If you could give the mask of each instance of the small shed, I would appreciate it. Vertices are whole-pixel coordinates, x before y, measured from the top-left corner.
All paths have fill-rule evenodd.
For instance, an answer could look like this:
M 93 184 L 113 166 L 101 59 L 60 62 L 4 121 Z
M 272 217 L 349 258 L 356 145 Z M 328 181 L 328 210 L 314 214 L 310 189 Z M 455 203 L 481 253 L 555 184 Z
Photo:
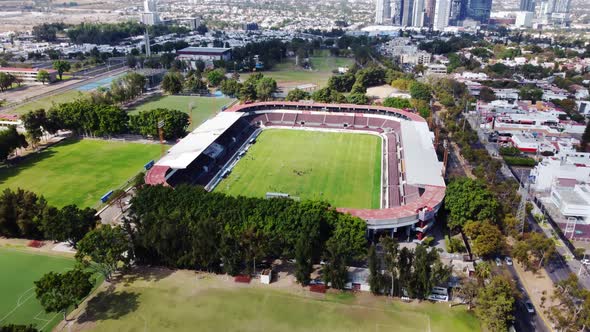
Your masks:
M 262 271 L 260 278 L 260 282 L 263 284 L 270 284 L 272 281 L 273 272 L 272 269 L 266 269 Z

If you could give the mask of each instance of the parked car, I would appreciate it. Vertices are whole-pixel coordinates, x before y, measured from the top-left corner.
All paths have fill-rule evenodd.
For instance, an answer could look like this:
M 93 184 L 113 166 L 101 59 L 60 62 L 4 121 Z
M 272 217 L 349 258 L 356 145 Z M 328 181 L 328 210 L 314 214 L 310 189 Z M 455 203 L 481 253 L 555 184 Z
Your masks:
M 526 309 L 528 313 L 533 314 L 535 314 L 535 310 L 533 304 L 529 301 L 531 300 L 526 300 L 524 304 Z
M 581 262 L 583 265 L 590 265 L 590 259 L 582 259 Z
M 505 259 L 506 264 L 510 266 L 514 265 L 513 264 L 512 258 L 508 256 L 506 256 Z
M 500 258 L 499 257 L 495 259 L 495 262 L 497 266 L 502 266 L 502 262 Z

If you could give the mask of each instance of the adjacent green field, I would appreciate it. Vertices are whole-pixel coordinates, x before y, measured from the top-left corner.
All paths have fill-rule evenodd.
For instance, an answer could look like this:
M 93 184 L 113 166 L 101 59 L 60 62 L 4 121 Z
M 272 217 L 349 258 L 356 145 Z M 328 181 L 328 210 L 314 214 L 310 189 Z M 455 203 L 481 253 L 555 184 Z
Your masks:
M 337 69 L 340 67 L 350 66 L 354 63 L 353 59 L 347 58 L 335 57 L 324 54 L 320 54 L 309 58 L 313 66 L 311 70 L 307 70 L 295 65 L 295 58 L 288 58 L 285 62 L 275 65 L 273 69 L 268 71 L 261 71 L 265 76 L 272 77 L 279 83 L 303 84 L 310 83 L 316 84 L 321 87 L 325 85 L 329 79 L 333 75 L 332 71 Z M 252 74 L 241 74 L 241 78 L 246 79 Z
M 188 96 L 162 96 L 150 100 L 134 108 L 130 114 L 134 114 L 140 111 L 149 110 L 157 108 L 167 108 L 182 111 L 192 116 L 192 123 L 189 129 L 190 131 L 221 110 L 222 107 L 231 103 L 235 99 L 227 98 L 208 97 Z M 188 111 L 191 104 L 193 105 L 193 110 L 191 115 Z
M 101 196 L 110 190 L 117 188 L 141 170 L 146 163 L 153 159 L 157 159 L 161 151 L 161 146 L 154 144 L 144 144 L 94 140 L 69 140 L 30 156 L 22 162 L 9 168 L 0 168 L 0 189 L 7 188 L 15 189 L 19 187 L 41 194 L 47 199 L 50 204 L 61 207 L 70 204 L 76 204 L 81 207 L 97 205 Z
M 0 326 L 10 324 L 32 324 L 42 331 L 50 331 L 62 319 L 62 315 L 53 313 L 47 314 L 37 300 L 34 293 L 34 282 L 46 273 L 51 271 L 60 272 L 73 268 L 75 261 L 69 258 L 54 256 L 50 256 L 4 248 L 0 248 L 0 264 L 1 268 L 0 279 Z
M 380 208 L 381 144 L 381 139 L 377 136 L 365 134 L 321 132 L 277 129 L 270 129 L 262 132 L 256 142 L 238 163 L 229 176 L 220 183 L 215 190 L 236 196 L 264 197 L 267 192 L 278 192 L 285 193 L 305 199 L 325 200 L 337 207 L 360 208 Z
M 20 115 L 28 112 L 42 108 L 49 110 L 54 104 L 58 104 L 72 101 L 77 98 L 85 96 L 85 94 L 81 92 L 74 89 L 63 93 L 39 99 L 39 100 L 27 103 L 21 106 L 7 112 L 7 113 L 16 114 Z
M 86 312 L 77 322 L 77 328 L 85 328 L 91 331 L 275 331 L 303 331 L 326 332 L 354 331 L 445 332 L 467 332 L 480 331 L 478 321 L 462 307 L 449 308 L 447 304 L 414 303 L 410 304 L 398 303 L 391 304 L 382 297 L 362 294 L 358 298 L 349 293 L 314 296 L 306 291 L 299 295 L 282 290 L 259 287 L 238 287 L 231 281 L 223 281 L 216 277 L 195 278 L 194 272 L 178 271 L 166 276 L 156 274 L 132 276 L 131 281 L 118 284 L 113 292 L 104 291 L 89 301 Z

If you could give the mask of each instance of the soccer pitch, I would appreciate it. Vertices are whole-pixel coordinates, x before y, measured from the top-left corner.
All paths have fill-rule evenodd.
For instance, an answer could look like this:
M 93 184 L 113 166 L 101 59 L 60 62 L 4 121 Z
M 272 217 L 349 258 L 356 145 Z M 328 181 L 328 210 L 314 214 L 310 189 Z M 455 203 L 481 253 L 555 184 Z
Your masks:
M 140 171 L 146 163 L 153 159 L 157 159 L 161 151 L 161 147 L 156 144 L 145 144 L 95 140 L 67 140 L 45 150 L 29 156 L 24 160 L 9 168 L 0 168 L 0 189 L 9 188 L 15 190 L 20 187 L 44 196 L 51 205 L 61 207 L 71 204 L 75 204 L 81 207 L 90 207 L 95 206 L 106 192 L 116 189 Z
M 222 107 L 231 103 L 234 99 L 230 98 L 218 97 L 181 96 L 161 96 L 148 100 L 144 103 L 135 107 L 130 113 L 135 114 L 140 111 L 149 110 L 159 108 L 167 108 L 182 111 L 192 116 L 192 123 L 189 127 L 189 130 L 192 130 L 220 111 Z M 193 109 L 192 114 L 188 112 L 190 103 L 193 105 Z
M 479 323 L 475 317 L 460 306 L 449 308 L 447 304 L 415 303 L 407 304 L 389 301 L 384 297 L 375 297 L 369 294 L 354 295 L 350 293 L 321 295 L 309 293 L 295 285 L 288 290 L 258 284 L 258 280 L 253 280 L 251 285 L 238 285 L 222 276 L 201 275 L 196 277 L 193 271 L 172 271 L 166 270 L 161 273 L 150 271 L 128 277 L 130 281 L 124 280 L 116 285 L 114 291 L 102 291 L 84 305 L 85 312 L 77 322 L 74 330 L 87 329 L 91 331 L 264 331 L 300 331 L 329 332 L 357 331 L 442 332 L 467 332 L 480 331 Z
M 34 288 L 34 281 L 38 280 L 46 273 L 51 271 L 58 272 L 63 272 L 74 267 L 75 263 L 73 259 L 64 257 L 44 255 L 31 252 L 27 252 L 14 249 L 0 248 L 0 264 L 1 268 L 0 279 L 0 326 L 11 324 L 31 324 L 43 331 L 50 331 L 62 318 L 61 314 L 51 313 L 47 314 L 35 297 Z
M 304 199 L 324 200 L 337 207 L 356 208 L 380 208 L 381 148 L 381 138 L 367 134 L 326 132 L 280 129 L 267 129 L 262 132 L 255 143 L 238 163 L 229 176 L 218 185 L 214 190 L 236 196 L 264 197 L 267 192 L 276 192 L 285 193 Z

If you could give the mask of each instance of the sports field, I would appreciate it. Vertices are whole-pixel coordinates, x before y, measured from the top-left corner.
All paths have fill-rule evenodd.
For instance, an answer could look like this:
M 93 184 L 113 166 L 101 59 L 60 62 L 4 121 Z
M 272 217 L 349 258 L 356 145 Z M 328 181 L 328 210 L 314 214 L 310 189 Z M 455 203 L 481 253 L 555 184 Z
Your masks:
M 142 170 L 144 165 L 151 160 L 159 157 L 162 148 L 156 144 L 145 144 L 95 140 L 68 140 L 43 151 L 30 156 L 20 163 L 9 168 L 0 168 L 0 189 L 7 188 L 15 189 L 19 187 L 41 194 L 47 199 L 50 204 L 61 207 L 70 204 L 76 204 L 81 207 L 94 206 L 99 202 L 101 196 L 110 190 L 116 189 L 129 179 Z
M 324 132 L 280 129 L 269 129 L 262 132 L 257 141 L 238 163 L 229 176 L 220 183 L 215 190 L 236 196 L 264 197 L 267 192 L 279 192 L 306 199 L 325 200 L 337 207 L 358 208 L 380 208 L 381 144 L 381 139 L 377 136 L 366 134 Z
M 78 98 L 85 96 L 85 93 L 75 90 L 69 90 L 69 91 L 59 94 L 39 99 L 39 100 L 27 103 L 21 106 L 6 112 L 12 114 L 23 114 L 35 110 L 42 108 L 47 111 L 54 105 L 72 101 Z
M 190 131 L 221 110 L 222 107 L 231 103 L 235 99 L 228 98 L 189 96 L 162 96 L 151 99 L 144 103 L 136 107 L 132 110 L 131 114 L 135 114 L 140 111 L 149 110 L 159 108 L 165 108 L 178 110 L 186 113 L 192 116 L 192 123 L 189 129 Z M 193 106 L 192 114 L 188 112 L 191 102 Z
M 275 65 L 270 71 L 260 71 L 266 76 L 274 78 L 280 85 L 297 85 L 309 83 L 316 84 L 321 87 L 325 85 L 329 79 L 334 74 L 331 72 L 339 67 L 351 66 L 355 60 L 348 58 L 334 57 L 324 52 L 310 57 L 310 61 L 312 65 L 312 70 L 307 70 L 295 65 L 295 58 L 290 58 L 282 63 Z M 246 79 L 252 74 L 240 74 L 241 79 Z
M 41 276 L 50 271 L 63 272 L 74 267 L 74 259 L 57 256 L 50 256 L 35 253 L 0 247 L 0 326 L 12 323 L 17 324 L 32 324 L 42 331 L 50 331 L 62 319 L 62 315 L 53 313 L 47 314 L 37 300 L 34 293 L 34 281 L 38 280 Z
M 103 291 L 85 305 L 87 311 L 76 322 L 75 330 L 83 329 L 93 331 L 296 331 L 333 332 L 350 331 L 443 332 L 471 332 L 480 330 L 478 320 L 461 306 L 449 308 L 447 304 L 413 303 L 407 304 L 397 302 L 391 303 L 385 298 L 364 294 L 354 295 L 350 293 L 321 295 L 312 294 L 296 285 L 290 286 L 286 290 L 281 287 L 259 285 L 257 280 L 253 280 L 251 285 L 238 285 L 222 276 L 197 276 L 191 271 L 170 271 L 157 274 L 129 276 L 130 281 L 118 283 L 114 291 Z

